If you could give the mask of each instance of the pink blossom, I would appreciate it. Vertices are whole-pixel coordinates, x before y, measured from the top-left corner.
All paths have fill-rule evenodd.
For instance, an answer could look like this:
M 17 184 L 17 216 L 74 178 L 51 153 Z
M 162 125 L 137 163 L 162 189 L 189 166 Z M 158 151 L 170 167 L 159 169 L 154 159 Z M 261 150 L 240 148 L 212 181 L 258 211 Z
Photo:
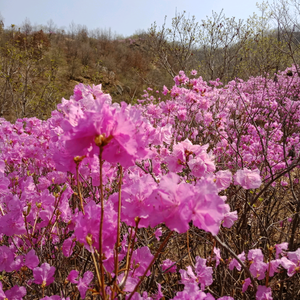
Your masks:
M 261 280 L 265 278 L 265 272 L 266 272 L 268 268 L 268 264 L 267 264 L 260 260 L 254 260 L 254 261 L 251 265 L 249 269 L 252 275 L 258 279 L 259 280 Z
M 6 291 L 5 293 L 5 297 L 2 299 L 13 300 L 22 300 L 24 296 L 25 296 L 27 292 L 26 293 L 26 288 L 23 286 L 19 287 L 18 285 L 14 285 L 11 289 Z M 1 291 L 2 287 L 2 285 L 1 283 L 0 290 Z M 0 291 L 0 300 L 1 298 L 1 293 Z
M 214 247 L 213 250 L 213 251 L 215 255 L 214 259 L 216 262 L 216 268 L 219 264 L 221 259 L 222 259 L 220 253 L 220 249 Z
M 177 268 L 176 263 L 170 260 L 171 259 L 168 259 L 164 260 L 161 266 L 163 271 L 168 270 L 165 272 L 169 273 L 167 272 L 171 273 L 175 273 Z
M 262 286 L 258 285 L 260 286 L 257 287 L 256 300 L 273 300 L 272 296 L 272 292 L 270 287 Z
M 201 290 L 205 290 L 205 286 L 210 286 L 213 282 L 212 274 L 213 272 L 212 267 L 207 267 L 206 264 L 206 259 L 201 258 L 197 256 L 196 259 L 195 269 L 196 275 L 195 275 L 190 266 L 187 267 L 187 271 L 184 270 L 180 270 L 181 276 L 181 283 L 184 284 L 197 282 L 201 284 Z
M 213 299 L 215 298 L 208 298 L 206 294 L 204 292 L 200 291 L 197 283 L 191 283 L 189 282 L 185 284 L 184 291 L 180 292 L 177 292 L 176 296 L 172 299 L 175 300 L 203 300 L 208 299 L 206 300 Z
M 191 218 L 191 212 L 187 205 L 189 200 L 188 198 L 192 197 L 193 193 L 190 185 L 185 183 L 178 184 L 180 179 L 178 175 L 174 173 L 169 173 L 162 178 L 158 187 L 151 195 L 148 200 L 153 208 L 153 213 L 149 215 L 150 221 L 150 226 L 156 226 L 164 221 L 166 225 L 172 230 L 174 230 L 180 233 L 186 232 L 189 227 L 188 223 L 190 222 Z
M 250 284 L 251 287 L 252 286 L 251 281 L 251 279 L 250 278 L 246 278 L 244 282 L 242 287 L 242 291 L 243 293 L 246 292 Z
M 242 267 L 238 262 L 236 259 L 234 259 L 230 262 L 229 267 L 229 269 L 232 270 L 235 268 L 233 267 L 237 268 L 238 271 L 241 271 L 241 267 Z M 243 263 L 246 259 L 244 251 L 242 253 L 238 255 L 238 257 Z
M 34 250 L 32 249 L 26 254 L 25 259 L 25 263 L 24 263 L 28 268 L 32 270 L 33 269 L 37 267 L 39 263 L 39 259 L 36 255 Z
M 224 204 L 224 217 L 222 226 L 227 228 L 231 228 L 236 220 L 238 219 L 237 211 L 230 212 L 230 206 L 226 204 L 225 206 Z
M 132 268 L 136 270 L 135 271 L 134 274 L 137 276 L 142 276 L 147 268 L 150 264 L 154 256 L 151 253 L 148 247 L 143 247 L 134 251 L 132 257 Z M 150 275 L 150 271 L 148 271 L 147 274 L 148 277 Z
M 71 237 L 67 239 L 63 242 L 62 251 L 64 255 L 64 256 L 69 257 L 72 255 L 73 249 L 75 245 L 74 238 Z
M 281 254 L 283 250 L 287 250 L 288 248 L 288 244 L 287 242 L 283 242 L 285 243 L 277 244 L 274 246 L 276 250 L 276 259 L 278 259 L 280 254 Z
M 89 271 L 86 271 L 81 279 L 80 277 L 77 286 L 78 289 L 80 293 L 81 298 L 84 299 L 85 299 L 86 291 L 88 290 L 90 282 L 92 281 L 93 277 L 94 277 L 93 272 Z
M 206 179 L 202 179 L 195 187 L 194 195 L 190 199 L 190 209 L 192 213 L 192 219 L 195 226 L 206 231 L 210 232 L 215 236 L 218 232 L 222 221 L 224 217 L 224 202 L 222 198 L 218 194 L 217 188 L 213 183 Z
M 161 228 L 157 228 L 155 232 L 154 233 L 155 236 L 158 241 L 159 241 L 161 236 L 162 236 L 162 229 Z
M 3 286 L 1 280 L 0 282 L 0 300 L 2 300 L 6 298 L 6 296 L 3 290 Z
M 240 185 L 245 189 L 255 189 L 260 187 L 262 183 L 259 170 L 258 169 L 254 170 L 244 169 L 242 170 L 238 170 L 234 176 L 235 185 L 236 184 Z
M 79 274 L 79 271 L 75 270 L 71 270 L 67 278 L 67 280 L 74 284 L 77 284 L 78 282 L 79 281 L 75 278 L 77 278 Z
M 216 183 L 217 187 L 219 190 L 223 190 L 229 187 L 229 186 L 232 181 L 232 173 L 228 170 L 220 170 L 215 174 L 216 178 Z
M 47 286 L 53 282 L 54 280 L 55 267 L 51 266 L 47 263 L 44 263 L 40 266 L 42 267 L 37 267 L 33 269 L 34 283 L 39 284 L 40 284 L 43 286 Z

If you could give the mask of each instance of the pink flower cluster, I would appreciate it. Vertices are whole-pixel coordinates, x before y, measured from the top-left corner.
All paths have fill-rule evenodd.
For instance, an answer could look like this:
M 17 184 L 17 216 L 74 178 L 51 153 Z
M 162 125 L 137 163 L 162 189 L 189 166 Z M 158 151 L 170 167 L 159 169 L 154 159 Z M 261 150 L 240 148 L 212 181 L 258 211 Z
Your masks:
M 14 125 L 0 118 L 0 272 L 16 274 L 23 286 L 0 281 L 0 299 L 22 299 L 28 294 L 31 287 L 41 290 L 40 299 L 69 299 L 65 294 L 51 295 L 60 275 L 64 276 L 69 289 L 77 288 L 82 298 L 86 297 L 87 291 L 95 288 L 95 281 L 104 288 L 98 293 L 110 292 L 116 284 L 131 299 L 162 299 L 164 289 L 160 284 L 156 295 L 134 293 L 142 276 L 150 276 L 154 255 L 146 245 L 134 247 L 139 228 L 154 228 L 163 224 L 172 231 L 184 234 L 192 225 L 214 236 L 218 236 L 221 226 L 230 229 L 238 218 L 238 212 L 232 210 L 227 201 L 226 190 L 235 185 L 237 189 L 250 190 L 244 193 L 258 193 L 262 185 L 269 182 L 298 159 L 300 134 L 299 129 L 300 105 L 291 100 L 299 94 L 295 86 L 284 94 L 278 86 L 300 83 L 298 78 L 288 78 L 283 71 L 276 83 L 261 77 L 252 78 L 247 82 L 235 81 L 222 88 L 219 80 L 209 86 L 201 77 L 190 79 L 181 71 L 175 78 L 175 86 L 168 90 L 165 86 L 162 93 L 166 100 L 157 99 L 149 94 L 151 90 L 145 91 L 144 99 L 136 106 L 112 103 L 111 97 L 103 93 L 100 86 L 89 87 L 81 84 L 75 87 L 74 94 L 70 100 L 63 99 L 48 121 L 42 121 L 35 118 L 17 120 Z M 288 243 L 275 244 L 276 259 L 267 259 L 260 249 L 250 249 L 246 256 L 244 252 L 231 258 L 228 267 L 240 271 L 248 265 L 250 277 L 244 280 L 243 292 L 255 288 L 255 283 L 273 277 L 284 268 L 290 278 L 300 271 L 300 250 L 288 251 Z M 204 290 L 213 284 L 213 275 L 224 261 L 220 249 L 213 247 L 211 257 L 206 258 L 196 257 L 195 265 L 179 271 L 184 290 L 177 293 L 173 299 L 216 299 Z M 60 257 L 71 263 L 82 258 L 81 263 L 91 268 L 82 272 L 73 266 L 65 275 L 61 275 L 55 262 Z M 271 287 L 258 284 L 256 299 L 272 299 Z M 178 269 L 177 263 L 167 259 L 161 265 L 162 272 L 175 273 Z M 153 239 L 163 241 L 162 227 L 153 232 Z M 290 136 L 282 137 L 286 131 L 283 127 L 288 117 Z M 106 284 L 100 283 L 99 270 L 105 273 Z M 96 267 L 92 269 L 84 256 L 86 252 Z M 121 265 L 123 260 L 130 262 L 117 272 L 115 266 Z M 119 232 L 121 225 L 118 220 L 119 208 L 121 222 L 127 225 Z M 266 85 L 271 92 L 266 99 L 264 90 Z M 217 298 L 227 300 L 234 298 L 227 296 Z M 280 188 L 287 188 L 290 183 L 286 182 Z M 294 155 L 288 155 L 288 151 L 293 149 Z M 275 181 L 271 184 L 275 186 L 279 183 Z

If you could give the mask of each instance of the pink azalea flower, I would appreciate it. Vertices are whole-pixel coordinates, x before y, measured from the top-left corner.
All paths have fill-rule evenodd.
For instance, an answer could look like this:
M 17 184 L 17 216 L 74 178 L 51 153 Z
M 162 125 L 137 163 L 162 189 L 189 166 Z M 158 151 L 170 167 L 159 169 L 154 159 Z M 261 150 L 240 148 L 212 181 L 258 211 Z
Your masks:
M 276 250 L 276 259 L 278 259 L 280 254 L 281 254 L 283 250 L 287 250 L 288 248 L 288 244 L 287 242 L 283 242 L 285 243 L 277 244 L 274 246 Z
M 224 213 L 225 213 L 223 221 L 222 226 L 227 228 L 231 228 L 236 220 L 238 219 L 237 211 L 230 212 L 230 206 L 226 204 L 224 207 Z
M 3 290 L 3 286 L 1 280 L 0 282 L 0 299 L 2 300 L 6 298 L 6 296 Z
M 39 284 L 40 284 L 43 286 L 47 286 L 53 282 L 54 280 L 55 267 L 51 266 L 47 263 L 44 263 L 40 266 L 42 267 L 37 267 L 33 269 L 34 283 Z
M 36 255 L 34 250 L 32 249 L 26 254 L 25 259 L 25 263 L 24 263 L 28 268 L 32 270 L 37 267 L 39 263 L 39 259 Z
M 197 283 L 191 283 L 189 282 L 185 284 L 184 291 L 180 292 L 177 292 L 176 296 L 172 299 L 175 300 L 203 300 L 207 299 L 209 300 L 209 298 L 207 298 L 207 295 L 203 292 L 199 290 L 199 287 Z M 214 299 L 215 298 L 210 298 L 210 299 Z
M 195 176 L 195 177 L 199 177 L 199 178 L 205 175 L 206 171 L 207 171 L 207 167 L 205 163 L 201 158 L 202 157 L 197 156 L 196 158 L 191 159 L 188 163 L 189 167 L 191 170 L 191 174 Z
M 270 287 L 262 286 L 259 285 L 257 289 L 256 298 L 256 300 L 273 300 L 272 296 L 272 292 Z
M 220 249 L 214 247 L 213 251 L 215 255 L 214 259 L 212 259 L 216 261 L 216 268 L 219 264 L 221 259 L 222 259 L 220 253 Z
M 164 260 L 161 266 L 163 271 L 167 270 L 167 269 L 169 270 L 165 272 L 167 273 L 175 273 L 177 268 L 176 264 L 174 264 L 176 263 L 168 259 L 167 259 L 165 260 Z M 171 269 L 168 269 L 169 268 Z
M 234 269 L 234 267 L 239 271 L 241 271 L 241 267 L 242 267 L 238 262 L 236 259 L 232 259 L 232 260 L 229 265 L 229 269 L 232 270 Z M 246 259 L 244 251 L 242 253 L 238 255 L 238 257 L 243 263 Z
M 289 277 L 293 276 L 295 273 L 299 272 L 300 266 L 300 248 L 293 252 L 288 252 L 288 258 L 284 257 L 281 258 L 281 265 L 288 271 L 287 273 Z
M 11 288 L 11 289 L 6 291 L 5 293 L 5 297 L 2 299 L 15 300 L 22 300 L 24 296 L 25 296 L 27 292 L 26 293 L 26 288 L 22 286 L 20 287 L 16 285 Z M 2 285 L 1 283 L 0 290 L 0 300 L 1 298 L 1 293 Z
M 251 287 L 252 286 L 251 281 L 251 279 L 250 278 L 246 278 L 243 284 L 242 288 L 242 292 L 245 293 L 247 290 L 250 284 Z
M 270 266 L 270 269 L 269 276 L 272 276 L 270 277 L 274 276 L 274 274 L 279 272 L 279 269 L 278 268 L 281 263 L 281 259 L 276 259 L 269 262 Z M 268 267 L 269 269 L 269 266 Z
M 248 257 L 247 255 L 249 261 L 263 261 L 263 259 L 264 257 L 262 252 L 261 249 L 251 249 L 250 251 L 249 249 L 248 255 Z
M 192 197 L 193 193 L 190 185 L 185 183 L 178 184 L 180 179 L 178 175 L 174 173 L 168 173 L 167 175 L 163 176 L 157 189 L 153 191 L 151 195 L 148 200 L 154 210 L 149 216 L 150 221 L 150 225 L 154 227 L 163 222 L 172 230 L 174 230 L 180 233 L 186 232 L 189 227 L 188 223 L 190 222 L 191 218 L 191 212 L 187 205 L 188 201 L 188 197 Z
M 216 183 L 217 187 L 219 190 L 223 190 L 229 187 L 229 186 L 232 181 L 232 173 L 228 170 L 220 170 L 215 174 L 216 178 Z
M 75 278 L 77 278 L 79 274 L 79 271 L 75 270 L 71 270 L 67 278 L 67 280 L 74 284 L 77 284 L 78 282 L 79 281 Z
M 91 156 L 94 154 L 99 154 L 99 148 L 96 144 L 95 139 L 99 139 L 98 144 L 103 144 L 103 159 L 111 163 L 119 163 L 125 167 L 134 165 L 136 159 L 144 157 L 146 154 L 145 150 L 140 148 L 137 138 L 137 132 L 136 127 L 127 115 L 123 111 L 118 111 L 105 103 L 99 103 L 96 98 L 95 103 L 95 111 L 89 111 L 85 112 L 84 117 L 79 120 L 77 125 L 70 130 L 68 136 L 66 136 L 66 149 L 69 155 L 74 157 L 86 155 Z M 98 138 L 102 136 L 102 140 Z
M 187 271 L 183 270 L 180 270 L 181 276 L 181 283 L 183 284 L 196 283 L 196 282 L 201 284 L 201 290 L 205 290 L 205 286 L 210 286 L 213 282 L 212 274 L 213 272 L 212 267 L 207 267 L 206 264 L 206 259 L 203 259 L 197 256 L 196 261 L 195 268 L 196 276 L 192 270 L 191 266 L 187 266 Z
M 260 187 L 262 183 L 259 170 L 258 169 L 254 170 L 244 169 L 242 170 L 238 170 L 234 176 L 234 180 L 235 184 L 240 185 L 245 189 L 255 189 Z
M 155 232 L 154 233 L 155 236 L 158 241 L 159 241 L 161 236 L 162 236 L 162 229 L 161 228 L 157 228 Z
M 14 254 L 11 249 L 4 245 L 5 246 L 0 246 L 0 272 L 3 271 L 9 272 L 13 271 L 12 267 L 14 260 Z
M 63 244 L 62 249 L 62 253 L 63 251 L 64 256 L 69 257 L 72 255 L 74 246 L 75 246 L 75 242 L 73 241 L 74 237 L 69 237 L 71 238 L 66 239 Z
M 220 227 L 222 221 L 224 217 L 224 202 L 222 198 L 218 194 L 216 186 L 211 182 L 209 180 L 203 179 L 195 186 L 195 191 L 193 196 L 191 196 L 189 206 L 192 213 L 192 219 L 195 226 L 206 231 L 210 232 L 214 235 L 218 234 Z
M 261 280 L 265 278 L 265 272 L 266 272 L 268 268 L 268 264 L 267 264 L 260 260 L 255 260 L 251 265 L 249 269 L 252 275 L 255 277 L 259 280 Z
M 134 274 L 134 275 L 138 276 L 142 276 L 151 262 L 154 256 L 151 253 L 149 248 L 147 247 L 141 247 L 143 248 L 139 248 L 134 251 L 132 257 L 132 268 L 135 269 Z M 150 271 L 148 271 L 147 274 L 148 277 L 150 275 Z
M 204 259 L 200 257 L 196 257 L 196 259 L 195 270 L 197 275 L 198 281 L 201 285 L 201 289 L 204 290 L 206 285 L 207 287 L 213 283 L 212 273 L 213 273 L 212 267 L 207 267 L 206 264 L 206 259 Z
M 90 282 L 91 282 L 94 276 L 92 272 L 90 271 L 86 271 L 81 279 L 80 277 L 77 286 L 78 289 L 80 293 L 82 299 L 85 299 L 86 291 L 88 290 Z

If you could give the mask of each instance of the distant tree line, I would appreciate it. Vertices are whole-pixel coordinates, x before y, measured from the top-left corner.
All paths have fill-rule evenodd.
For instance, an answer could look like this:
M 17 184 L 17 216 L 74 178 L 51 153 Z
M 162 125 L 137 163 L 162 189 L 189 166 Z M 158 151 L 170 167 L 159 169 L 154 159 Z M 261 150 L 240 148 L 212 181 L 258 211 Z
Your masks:
M 194 17 L 188 19 L 185 12 L 176 14 L 172 21 L 171 27 L 167 28 L 166 22 L 159 28 L 155 22 L 147 32 L 139 32 L 127 38 L 114 34 L 109 30 L 88 30 L 86 26 L 71 24 L 69 30 L 59 29 L 51 19 L 45 26 L 33 26 L 27 18 L 19 28 L 13 24 L 6 28 L 2 19 L 0 23 L 0 116 L 13 121 L 18 118 L 35 116 L 46 120 L 62 97 L 72 94 L 73 87 L 79 82 L 87 84 L 102 84 L 105 91 L 111 93 L 114 101 L 134 103 L 148 86 L 154 89 L 172 85 L 174 76 L 181 70 L 188 72 L 195 70 L 207 81 L 218 78 L 224 83 L 237 78 L 245 79 L 259 75 L 276 77 L 275 73 L 290 66 L 299 64 L 299 54 L 300 24 L 297 19 L 300 5 L 297 0 L 281 0 L 268 7 L 265 3 L 260 5 L 261 17 L 255 14 L 244 21 L 226 17 L 222 12 L 213 14 L 205 20 L 197 22 Z

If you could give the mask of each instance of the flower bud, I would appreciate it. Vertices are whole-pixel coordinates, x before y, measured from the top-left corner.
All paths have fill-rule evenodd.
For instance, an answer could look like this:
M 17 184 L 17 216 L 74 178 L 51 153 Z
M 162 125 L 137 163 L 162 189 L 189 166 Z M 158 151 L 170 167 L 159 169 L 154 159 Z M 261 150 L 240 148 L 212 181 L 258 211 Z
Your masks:
M 92 234 L 88 234 L 86 237 L 86 240 L 90 247 L 91 245 L 92 247 L 93 242 L 92 238 Z
M 86 156 L 85 155 L 83 156 L 78 156 L 74 157 L 74 162 L 76 163 L 80 163 Z

